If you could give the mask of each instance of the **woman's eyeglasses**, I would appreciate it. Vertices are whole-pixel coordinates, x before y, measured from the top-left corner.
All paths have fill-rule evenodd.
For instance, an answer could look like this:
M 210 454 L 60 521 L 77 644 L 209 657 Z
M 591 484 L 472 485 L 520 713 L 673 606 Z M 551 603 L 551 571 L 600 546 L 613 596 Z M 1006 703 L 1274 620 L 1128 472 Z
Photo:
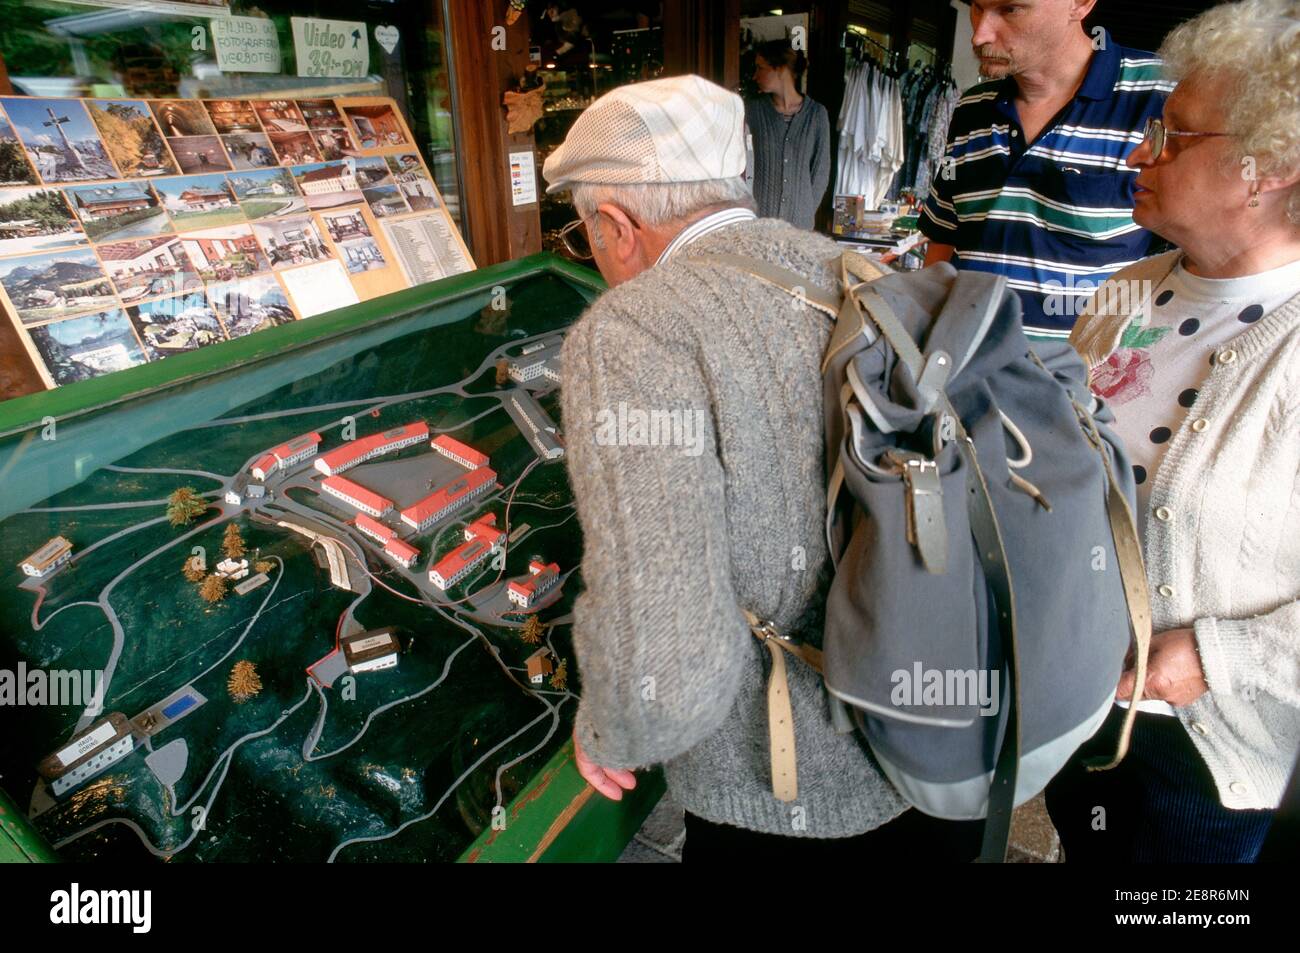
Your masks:
M 1157 118 L 1150 118 L 1147 122 L 1144 133 L 1144 141 L 1151 151 L 1151 162 L 1158 161 L 1164 150 L 1168 137 L 1185 137 L 1190 138 L 1227 136 L 1231 134 L 1220 132 L 1193 132 L 1168 130 L 1162 120 Z

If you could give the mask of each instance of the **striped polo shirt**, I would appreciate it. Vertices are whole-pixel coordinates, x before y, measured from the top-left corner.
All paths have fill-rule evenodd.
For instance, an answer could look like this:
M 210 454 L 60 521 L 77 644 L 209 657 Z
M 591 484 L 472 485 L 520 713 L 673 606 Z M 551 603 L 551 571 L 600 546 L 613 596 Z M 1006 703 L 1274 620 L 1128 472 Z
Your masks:
M 955 246 L 955 267 L 1003 274 L 1022 299 L 1026 332 L 1036 336 L 1066 338 L 1089 295 L 1108 275 L 1152 253 L 1161 240 L 1132 221 L 1133 191 L 1137 171 L 1126 167 L 1124 160 L 1140 143 L 1147 118 L 1160 116 L 1172 83 L 1161 78 L 1161 62 L 1151 54 L 1115 45 L 1105 32 L 1078 92 L 1027 149 L 1014 101 L 1017 90 L 1013 77 L 974 86 L 963 95 L 952 117 L 946 154 L 934 172 L 931 192 L 921 211 L 919 230 L 934 241 Z

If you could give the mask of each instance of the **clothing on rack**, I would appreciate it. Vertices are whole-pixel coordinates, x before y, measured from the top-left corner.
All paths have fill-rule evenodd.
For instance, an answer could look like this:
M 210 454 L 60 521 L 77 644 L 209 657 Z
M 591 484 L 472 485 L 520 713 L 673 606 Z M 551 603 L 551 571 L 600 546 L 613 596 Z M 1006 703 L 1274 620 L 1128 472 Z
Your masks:
M 901 168 L 906 147 L 902 96 L 898 79 L 871 62 L 855 63 L 849 65 L 845 77 L 845 96 L 839 119 L 840 140 L 835 195 L 864 195 L 873 209 L 884 201 L 897 171 Z

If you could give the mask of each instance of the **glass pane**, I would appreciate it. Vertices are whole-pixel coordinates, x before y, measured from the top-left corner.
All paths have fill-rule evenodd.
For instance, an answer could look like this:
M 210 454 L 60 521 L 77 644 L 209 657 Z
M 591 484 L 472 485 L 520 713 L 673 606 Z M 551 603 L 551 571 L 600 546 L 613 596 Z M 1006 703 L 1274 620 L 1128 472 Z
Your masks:
M 394 97 L 406 117 L 454 219 L 460 224 L 459 189 L 441 7 L 439 3 L 343 2 L 336 0 L 260 0 L 256 5 L 240 0 L 197 0 L 193 2 L 102 0 L 92 3 L 66 3 L 49 0 L 0 0 L 0 55 L 13 93 L 45 97 L 259 99 L 376 95 Z M 365 23 L 365 35 L 352 37 L 353 44 L 368 43 L 369 61 L 367 74 L 348 77 L 299 77 L 291 17 L 309 17 Z M 280 62 L 278 71 L 256 72 L 218 67 L 212 22 L 232 15 L 270 21 L 277 37 Z

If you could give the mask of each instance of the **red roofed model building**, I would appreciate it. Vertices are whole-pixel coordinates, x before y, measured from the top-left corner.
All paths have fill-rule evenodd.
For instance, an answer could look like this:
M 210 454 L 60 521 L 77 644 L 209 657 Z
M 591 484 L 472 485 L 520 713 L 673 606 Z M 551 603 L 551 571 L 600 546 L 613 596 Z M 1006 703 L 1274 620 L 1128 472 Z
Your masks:
M 384 547 L 383 551 L 409 570 L 419 555 L 419 550 L 402 540 L 398 539 L 392 539 Z
M 465 468 L 472 470 L 482 466 L 487 466 L 490 461 L 487 455 L 449 436 L 444 434 L 436 437 L 431 441 L 431 446 L 437 451 Z
M 396 537 L 396 531 L 364 513 L 358 515 L 355 520 L 355 524 L 359 530 L 381 543 L 385 544 Z
M 423 530 L 441 518 L 455 511 L 473 499 L 495 486 L 496 472 L 489 467 L 480 467 L 448 484 L 401 512 L 402 520 L 418 530 Z
M 263 481 L 278 468 L 279 462 L 273 454 L 267 453 L 258 459 L 254 464 L 251 470 L 252 474 L 258 479 Z
M 440 589 L 445 590 L 456 584 L 491 554 L 497 551 L 506 534 L 504 530 L 495 527 L 496 515 L 489 513 L 468 526 L 464 532 L 466 542 L 452 550 L 429 571 L 429 580 Z
M 288 441 L 272 449 L 271 453 L 278 459 L 282 467 L 286 467 L 306 459 L 316 454 L 322 438 L 319 433 L 311 432 Z
M 544 564 L 536 559 L 529 563 L 531 578 L 521 581 L 511 581 L 507 586 L 507 596 L 510 601 L 526 609 L 531 607 L 539 597 L 554 587 L 559 581 L 559 566 L 555 563 Z
M 340 473 L 371 458 L 400 449 L 427 439 L 429 435 L 428 426 L 424 421 L 419 421 L 352 441 L 321 455 L 315 462 L 315 468 L 328 476 Z
M 341 500 L 373 517 L 380 517 L 393 508 L 393 502 L 346 478 L 335 476 L 331 476 L 323 480 L 321 485 L 324 492 Z

